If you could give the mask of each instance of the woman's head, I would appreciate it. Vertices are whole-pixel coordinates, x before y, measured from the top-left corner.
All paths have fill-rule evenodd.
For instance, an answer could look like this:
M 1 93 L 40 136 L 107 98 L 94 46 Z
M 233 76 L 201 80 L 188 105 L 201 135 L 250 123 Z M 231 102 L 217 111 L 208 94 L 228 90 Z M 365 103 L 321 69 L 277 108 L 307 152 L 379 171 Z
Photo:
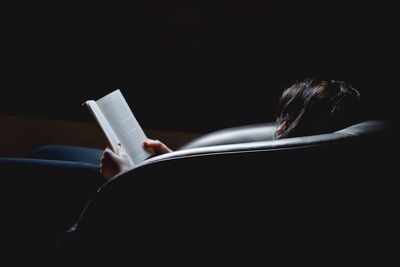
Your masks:
M 285 89 L 279 101 L 279 106 L 277 120 L 277 129 L 275 135 L 276 139 L 317 134 L 332 132 L 343 128 L 358 121 L 360 118 L 361 105 L 360 107 L 360 93 L 350 85 L 342 81 L 321 81 L 313 79 L 307 79 L 296 83 Z

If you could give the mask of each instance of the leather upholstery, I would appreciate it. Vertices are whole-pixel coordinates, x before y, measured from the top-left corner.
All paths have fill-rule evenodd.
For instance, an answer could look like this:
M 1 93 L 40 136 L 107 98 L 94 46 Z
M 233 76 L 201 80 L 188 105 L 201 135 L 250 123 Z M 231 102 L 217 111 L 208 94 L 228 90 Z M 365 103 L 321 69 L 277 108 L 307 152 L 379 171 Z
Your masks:
M 378 135 L 381 133 L 387 133 L 390 129 L 394 127 L 393 122 L 378 120 L 371 120 L 359 123 L 333 133 L 325 134 L 304 137 L 281 139 L 283 140 L 273 140 L 274 133 L 276 128 L 273 123 L 261 124 L 230 128 L 204 135 L 182 146 L 179 150 L 202 147 L 221 145 L 268 141 L 269 142 L 256 144 L 257 146 L 261 145 L 273 147 L 280 147 L 302 145 L 309 143 L 316 143 L 331 142 L 336 140 L 349 139 L 356 136 L 361 136 Z
M 106 247 L 110 256 L 116 251 L 123 259 L 138 263 L 188 263 L 217 261 L 223 263 L 239 263 L 270 262 L 275 256 L 279 259 L 292 259 L 308 261 L 315 259 L 315 255 L 343 260 L 350 256 L 353 260 L 366 259 L 364 255 L 375 255 L 379 258 L 390 248 L 387 238 L 395 227 L 393 219 L 395 181 L 392 174 L 395 168 L 395 159 L 388 155 L 397 149 L 395 128 L 390 122 L 376 120 L 363 122 L 334 133 L 277 140 L 261 141 L 256 137 L 257 142 L 218 145 L 185 149 L 152 158 L 119 177 L 105 184 L 87 206 L 73 234 L 62 243 L 68 255 L 84 255 L 92 260 L 99 249 Z M 203 138 L 216 145 L 217 135 Z M 205 145 L 205 141 L 197 140 L 197 144 Z M 93 249 L 93 254 L 88 253 L 88 248 Z M 235 139 L 230 136 L 230 143 Z M 350 255 L 344 251 L 352 251 Z
M 179 150 L 200 147 L 228 144 L 232 144 L 252 142 L 259 141 L 267 141 L 272 140 L 275 132 L 275 128 L 276 128 L 274 123 L 266 123 L 264 124 L 259 124 L 249 125 L 237 127 L 233 127 L 213 132 L 202 136 L 193 140 L 182 146 Z

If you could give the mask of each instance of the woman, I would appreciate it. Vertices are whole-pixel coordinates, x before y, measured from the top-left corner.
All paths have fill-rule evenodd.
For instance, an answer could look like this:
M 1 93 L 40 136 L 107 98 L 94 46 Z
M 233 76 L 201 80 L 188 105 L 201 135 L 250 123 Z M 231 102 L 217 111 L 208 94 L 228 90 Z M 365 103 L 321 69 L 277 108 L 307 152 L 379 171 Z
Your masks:
M 296 82 L 284 90 L 279 101 L 278 115 L 276 121 L 277 126 L 275 134 L 275 139 L 287 138 L 294 137 L 327 133 L 336 131 L 355 123 L 360 120 L 361 109 L 360 100 L 360 93 L 349 84 L 342 81 L 322 81 L 314 79 L 304 79 L 306 80 Z M 105 150 L 101 159 L 100 170 L 101 175 L 109 181 L 119 173 L 129 168 L 129 159 L 119 143 L 119 148 L 115 153 L 107 147 Z M 157 140 L 148 140 L 143 143 L 144 148 L 153 155 L 173 152 L 166 145 Z

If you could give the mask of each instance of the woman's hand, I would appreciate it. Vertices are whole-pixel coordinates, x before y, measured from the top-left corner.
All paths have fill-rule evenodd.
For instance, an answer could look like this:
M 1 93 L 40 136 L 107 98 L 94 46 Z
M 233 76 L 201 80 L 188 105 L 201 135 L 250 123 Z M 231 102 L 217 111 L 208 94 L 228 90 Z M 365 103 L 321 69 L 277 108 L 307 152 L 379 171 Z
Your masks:
M 143 146 L 145 150 L 153 155 L 156 155 L 168 153 L 172 152 L 172 150 L 165 145 L 165 144 L 158 140 L 150 140 L 150 139 L 143 142 Z
M 100 173 L 106 180 L 110 180 L 115 176 L 121 172 L 131 167 L 128 155 L 126 153 L 123 149 L 121 144 L 119 142 L 117 145 L 117 153 L 115 153 L 108 147 L 106 147 L 100 160 Z
M 106 180 L 110 180 L 118 174 L 130 168 L 131 167 L 128 155 L 127 155 L 122 146 L 119 142 L 117 148 L 117 153 L 115 153 L 107 146 L 100 160 L 100 173 Z M 153 155 L 157 155 L 171 152 L 173 151 L 164 144 L 158 140 L 150 140 L 150 139 L 143 142 L 143 148 L 148 152 Z

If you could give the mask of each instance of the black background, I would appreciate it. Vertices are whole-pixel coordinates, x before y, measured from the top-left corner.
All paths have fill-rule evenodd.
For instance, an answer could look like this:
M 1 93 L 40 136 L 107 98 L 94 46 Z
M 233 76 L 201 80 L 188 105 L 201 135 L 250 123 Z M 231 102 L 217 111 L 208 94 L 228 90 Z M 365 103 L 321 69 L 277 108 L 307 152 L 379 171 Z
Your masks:
M 348 81 L 362 92 L 368 116 L 397 118 L 396 104 L 397 78 L 396 23 L 390 7 L 378 2 L 354 4 L 336 2 L 331 4 L 301 3 L 294 4 L 286 1 L 237 1 L 215 1 L 211 4 L 183 1 L 132 3 L 128 6 L 103 4 L 90 5 L 54 4 L 23 4 L 3 7 L 1 24 L 2 60 L 1 99 L 0 114 L 22 115 L 84 121 L 93 120 L 81 103 L 88 99 L 96 99 L 116 88 L 121 89 L 142 126 L 151 128 L 205 132 L 230 126 L 269 121 L 273 119 L 279 94 L 292 80 L 313 77 Z

